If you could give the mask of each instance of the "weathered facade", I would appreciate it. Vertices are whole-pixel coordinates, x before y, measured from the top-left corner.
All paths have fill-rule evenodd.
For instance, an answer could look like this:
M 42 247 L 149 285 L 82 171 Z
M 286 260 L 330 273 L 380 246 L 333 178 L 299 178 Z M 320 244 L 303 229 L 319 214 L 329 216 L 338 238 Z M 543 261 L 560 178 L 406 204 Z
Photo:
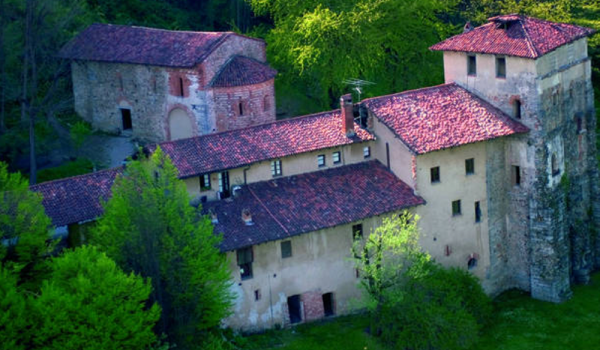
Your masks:
M 60 56 L 71 60 L 75 110 L 83 119 L 91 123 L 94 128 L 112 133 L 130 135 L 143 142 L 156 142 L 178 139 L 261 124 L 275 120 L 274 79 L 276 72 L 266 65 L 265 46 L 263 41 L 232 33 L 177 32 L 149 28 L 94 24 L 81 33 L 61 50 Z
M 443 51 L 446 84 L 369 99 L 353 105 L 349 95 L 342 96 L 339 110 L 265 123 L 275 117 L 272 78 L 259 83 L 244 74 L 264 61 L 264 43 L 252 41 L 253 50 L 236 57 L 250 40 L 233 34 L 209 50 L 203 62 L 184 72 L 150 65 L 78 59 L 72 63 L 77 107 L 82 115 L 104 115 L 90 119 L 100 128 L 119 127 L 118 109 L 138 104 L 137 118 L 148 115 L 157 123 L 133 118 L 132 122 L 146 124 L 137 135 L 143 139 L 174 140 L 160 143 L 161 148 L 173 161 L 188 188 L 193 204 L 201 204 L 224 239 L 221 248 L 229 258 L 236 299 L 233 314 L 224 324 L 247 332 L 350 312 L 352 300 L 361 296 L 349 249 L 358 230 L 365 235 L 380 224 L 382 218 L 408 210 L 420 216 L 421 244 L 441 265 L 464 267 L 480 278 L 487 293 L 496 294 L 512 287 L 530 291 L 533 297 L 558 302 L 569 298 L 571 283 L 587 283 L 591 270 L 600 267 L 600 240 L 595 239 L 595 228 L 600 222 L 600 205 L 591 68 L 586 37 L 593 32 L 585 28 L 543 21 L 519 15 L 493 17 L 488 23 L 431 47 Z M 44 194 L 44 204 L 57 227 L 92 221 L 102 212 L 100 201 L 110 196 L 110 186 L 123 169 L 116 169 L 37 185 L 32 188 Z M 185 101 L 202 95 L 210 118 L 198 117 Z M 98 96 L 95 84 L 116 89 L 117 93 Z M 137 102 L 152 99 L 158 110 Z M 127 85 L 131 84 L 131 95 L 121 100 Z M 112 102 L 113 112 L 102 112 Z

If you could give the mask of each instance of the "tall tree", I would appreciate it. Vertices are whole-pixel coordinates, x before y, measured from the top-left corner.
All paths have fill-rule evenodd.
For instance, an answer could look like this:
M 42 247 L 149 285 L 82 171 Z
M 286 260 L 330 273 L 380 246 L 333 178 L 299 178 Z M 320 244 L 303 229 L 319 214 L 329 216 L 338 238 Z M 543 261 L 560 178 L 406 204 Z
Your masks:
M 105 204 L 105 211 L 92 234 L 92 241 L 120 264 L 126 271 L 133 271 L 151 279 L 153 287 L 152 299 L 162 306 L 162 315 L 157 331 L 164 332 L 181 347 L 190 347 L 193 339 L 197 342 L 203 332 L 219 325 L 221 319 L 228 315 L 231 302 L 230 279 L 225 256 L 219 252 L 220 238 L 213 234 L 211 221 L 200 214 L 200 210 L 189 205 L 190 200 L 185 184 L 177 179 L 177 170 L 165 154 L 158 148 L 148 160 L 134 161 L 128 164 L 124 175 L 115 180 L 112 198 Z

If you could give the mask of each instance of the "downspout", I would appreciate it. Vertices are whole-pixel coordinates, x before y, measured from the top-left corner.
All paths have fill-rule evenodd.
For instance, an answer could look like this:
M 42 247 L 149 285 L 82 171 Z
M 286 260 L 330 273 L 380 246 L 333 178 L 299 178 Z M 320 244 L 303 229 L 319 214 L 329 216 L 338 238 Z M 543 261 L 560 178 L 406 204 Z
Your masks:
M 247 185 L 247 173 L 246 173 L 250 168 L 250 166 L 249 166 L 243 169 L 243 171 L 244 185 Z

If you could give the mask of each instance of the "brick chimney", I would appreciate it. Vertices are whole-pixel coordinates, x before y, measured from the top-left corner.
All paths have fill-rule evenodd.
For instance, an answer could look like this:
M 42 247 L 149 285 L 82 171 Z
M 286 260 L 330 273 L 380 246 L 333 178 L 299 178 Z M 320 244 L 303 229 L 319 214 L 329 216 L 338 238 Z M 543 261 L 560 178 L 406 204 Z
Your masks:
M 351 94 L 346 94 L 340 97 L 340 103 L 342 123 L 342 130 L 346 135 L 347 137 L 351 137 L 355 135 L 354 126 L 354 118 L 352 98 Z

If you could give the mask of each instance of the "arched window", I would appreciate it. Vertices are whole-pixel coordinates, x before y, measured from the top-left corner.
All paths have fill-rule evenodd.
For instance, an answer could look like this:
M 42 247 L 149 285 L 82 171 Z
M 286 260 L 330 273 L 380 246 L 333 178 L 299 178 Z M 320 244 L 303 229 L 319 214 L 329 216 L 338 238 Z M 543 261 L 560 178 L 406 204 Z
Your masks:
M 263 111 L 267 112 L 270 108 L 270 104 L 269 95 L 265 95 L 264 97 L 263 106 Z
M 551 157 L 551 159 L 552 175 L 554 176 L 558 175 L 560 173 L 560 169 L 559 169 L 557 157 L 555 153 L 553 153 Z

